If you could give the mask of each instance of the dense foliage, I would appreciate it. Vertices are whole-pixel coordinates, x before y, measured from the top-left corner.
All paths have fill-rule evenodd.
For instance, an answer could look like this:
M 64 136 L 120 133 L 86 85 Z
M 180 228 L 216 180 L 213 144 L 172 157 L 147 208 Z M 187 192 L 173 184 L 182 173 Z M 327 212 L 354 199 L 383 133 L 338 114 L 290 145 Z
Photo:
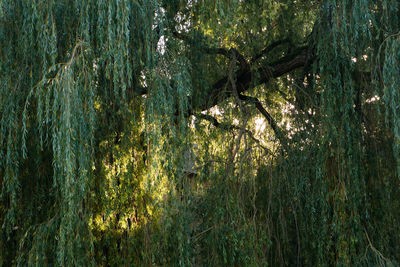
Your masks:
M 334 0 L 316 1 L 262 0 L 132 0 L 110 1 L 70 0 L 28 1 L 0 0 L 0 266 L 45 266 L 266 266 L 392 266 L 400 264 L 400 50 L 400 3 L 395 0 Z

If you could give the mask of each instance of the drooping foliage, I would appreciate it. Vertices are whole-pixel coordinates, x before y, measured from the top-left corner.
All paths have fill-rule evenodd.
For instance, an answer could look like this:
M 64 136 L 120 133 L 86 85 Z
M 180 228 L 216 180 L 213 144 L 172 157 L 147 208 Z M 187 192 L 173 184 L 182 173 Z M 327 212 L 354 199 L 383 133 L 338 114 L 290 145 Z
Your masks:
M 400 191 L 400 86 L 400 7 L 398 1 L 344 0 L 309 1 L 237 0 L 169 1 L 165 0 L 81 1 L 17 1 L 1 0 L 0 5 L 0 204 L 0 265 L 17 265 L 106 266 L 110 265 L 157 266 L 207 266 L 320 265 L 390 266 L 400 264 Z

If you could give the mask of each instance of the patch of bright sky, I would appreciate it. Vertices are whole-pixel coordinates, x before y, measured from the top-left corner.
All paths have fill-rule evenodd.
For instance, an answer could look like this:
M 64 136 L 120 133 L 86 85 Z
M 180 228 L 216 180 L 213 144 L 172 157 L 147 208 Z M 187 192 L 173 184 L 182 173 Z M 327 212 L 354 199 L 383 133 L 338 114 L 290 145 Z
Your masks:
M 368 56 L 366 55 L 362 55 L 361 59 L 362 58 L 365 62 L 367 60 Z M 357 62 L 357 58 L 353 57 L 351 59 L 352 62 L 356 63 Z
M 368 99 L 367 98 L 365 102 L 368 103 L 372 103 L 380 100 L 380 97 L 376 95 L 372 96 L 372 97 Z
M 263 133 L 266 127 L 266 122 L 264 118 L 260 117 L 259 117 L 255 119 L 255 129 L 257 133 L 258 134 Z

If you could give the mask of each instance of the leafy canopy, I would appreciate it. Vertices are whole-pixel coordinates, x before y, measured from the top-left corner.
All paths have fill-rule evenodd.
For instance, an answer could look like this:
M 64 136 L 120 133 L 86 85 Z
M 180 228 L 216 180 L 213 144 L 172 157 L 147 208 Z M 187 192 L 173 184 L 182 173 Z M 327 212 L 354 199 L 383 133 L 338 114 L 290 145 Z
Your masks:
M 357 265 L 397 265 L 400 261 L 399 197 L 400 147 L 400 39 L 399 2 L 392 0 L 289 1 L 263 0 L 149 0 L 97 1 L 81 0 L 23 1 L 1 0 L 0 5 L 0 226 L 0 265 L 59 265 L 63 266 L 112 265 L 164 266 Z

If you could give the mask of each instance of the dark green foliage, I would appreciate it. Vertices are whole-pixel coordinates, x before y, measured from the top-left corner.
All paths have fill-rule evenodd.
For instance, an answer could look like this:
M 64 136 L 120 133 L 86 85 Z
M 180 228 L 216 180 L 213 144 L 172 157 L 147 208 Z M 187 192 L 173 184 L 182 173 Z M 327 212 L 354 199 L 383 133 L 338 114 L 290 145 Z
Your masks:
M 400 28 L 400 5 L 395 0 L 319 1 L 226 0 L 178 1 L 147 0 L 99 1 L 80 0 L 24 1 L 0 0 L 0 266 L 7 266 L 371 266 L 395 266 L 400 264 Z

